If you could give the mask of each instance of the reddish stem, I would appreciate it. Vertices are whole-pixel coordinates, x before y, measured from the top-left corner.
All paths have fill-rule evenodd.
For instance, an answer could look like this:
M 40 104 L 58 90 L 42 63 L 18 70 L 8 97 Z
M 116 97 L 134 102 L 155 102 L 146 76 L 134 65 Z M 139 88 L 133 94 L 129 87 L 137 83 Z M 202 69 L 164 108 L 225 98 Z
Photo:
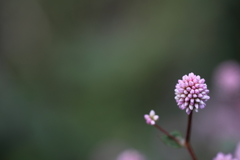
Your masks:
M 156 123 L 154 126 L 166 135 L 172 139 L 177 143 L 182 146 L 180 142 L 178 141 L 180 140 L 178 140 L 173 136 L 170 134 L 165 130 L 158 125 Z
M 190 143 L 191 130 L 192 118 L 193 112 L 191 112 L 188 118 L 188 124 L 187 128 L 186 141 L 184 146 L 186 147 L 193 160 L 197 160 L 197 159 L 191 146 Z M 154 126 L 166 135 L 170 137 L 172 139 L 177 143 L 182 146 L 182 145 L 175 137 L 170 134 L 165 130 L 158 125 L 156 123 Z
M 192 110 L 190 114 L 188 117 L 188 124 L 187 129 L 186 140 L 185 145 L 189 152 L 193 160 L 197 160 L 197 159 L 192 148 L 190 144 L 191 129 L 192 120 L 193 112 Z

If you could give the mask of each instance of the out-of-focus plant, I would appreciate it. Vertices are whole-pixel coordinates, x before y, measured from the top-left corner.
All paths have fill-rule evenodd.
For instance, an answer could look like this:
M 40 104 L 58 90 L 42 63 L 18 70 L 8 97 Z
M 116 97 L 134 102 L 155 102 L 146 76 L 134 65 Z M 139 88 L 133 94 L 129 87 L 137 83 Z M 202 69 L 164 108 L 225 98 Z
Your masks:
M 225 154 L 221 152 L 219 152 L 213 160 L 239 160 L 240 158 L 240 143 L 239 143 L 236 149 L 235 154 L 235 158 L 233 158 L 232 154 L 228 153 L 230 154 Z
M 134 149 L 129 149 L 124 151 L 118 155 L 117 160 L 146 160 L 145 156 L 141 154 L 141 153 Z

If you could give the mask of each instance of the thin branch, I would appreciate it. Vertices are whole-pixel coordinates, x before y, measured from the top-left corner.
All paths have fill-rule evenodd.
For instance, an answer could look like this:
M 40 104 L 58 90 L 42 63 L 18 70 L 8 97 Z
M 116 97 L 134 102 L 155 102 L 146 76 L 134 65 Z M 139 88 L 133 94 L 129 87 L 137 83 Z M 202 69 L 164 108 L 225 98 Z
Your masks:
M 192 118 L 193 112 L 191 112 L 188 118 L 188 124 L 187 128 L 186 141 L 184 146 L 186 147 L 193 160 L 197 160 L 197 159 L 191 146 L 190 143 L 191 130 Z M 173 136 L 168 132 L 158 125 L 156 123 L 154 126 L 166 135 L 172 139 L 177 143 L 182 146 L 183 146 L 176 137 Z
M 173 136 L 165 130 L 158 125 L 156 123 L 154 126 L 166 135 L 172 139 L 181 146 L 183 145 L 179 142 L 179 140 L 178 140 Z

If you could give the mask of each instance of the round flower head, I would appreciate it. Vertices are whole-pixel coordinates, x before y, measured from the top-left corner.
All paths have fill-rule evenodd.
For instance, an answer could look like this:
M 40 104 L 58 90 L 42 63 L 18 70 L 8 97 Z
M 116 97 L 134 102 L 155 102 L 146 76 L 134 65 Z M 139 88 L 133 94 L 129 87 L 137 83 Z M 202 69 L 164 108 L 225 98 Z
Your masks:
M 201 78 L 198 74 L 197 76 L 193 73 L 189 73 L 189 75 L 184 75 L 182 78 L 182 80 L 178 80 L 178 83 L 176 84 L 175 95 L 176 102 L 180 109 L 185 110 L 186 108 L 186 113 L 189 114 L 190 114 L 192 110 L 195 110 L 197 113 L 199 108 L 201 109 L 205 108 L 206 105 L 205 102 L 206 101 L 211 98 L 207 95 L 209 92 L 208 88 L 207 90 L 207 86 L 205 83 L 205 79 L 201 79 Z
M 221 153 L 216 154 L 218 155 L 212 160 L 238 160 L 235 158 L 233 158 L 231 154 L 228 154 L 226 155 L 220 152 Z
M 159 117 L 158 115 L 155 115 L 155 111 L 153 110 L 151 110 L 149 114 L 150 115 L 146 114 L 145 113 L 144 117 L 146 121 L 147 124 L 151 125 L 155 125 L 155 121 L 157 121 Z

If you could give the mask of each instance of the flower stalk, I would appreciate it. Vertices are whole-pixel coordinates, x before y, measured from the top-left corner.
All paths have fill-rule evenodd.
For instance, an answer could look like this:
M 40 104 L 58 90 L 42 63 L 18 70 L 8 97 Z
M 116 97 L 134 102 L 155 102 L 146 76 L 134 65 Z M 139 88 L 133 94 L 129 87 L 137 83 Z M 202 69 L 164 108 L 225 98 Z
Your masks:
M 191 112 L 188 117 L 188 124 L 187 129 L 186 140 L 185 145 L 193 160 L 197 160 L 197 159 L 191 146 L 190 143 L 191 130 L 192 120 L 193 112 Z

